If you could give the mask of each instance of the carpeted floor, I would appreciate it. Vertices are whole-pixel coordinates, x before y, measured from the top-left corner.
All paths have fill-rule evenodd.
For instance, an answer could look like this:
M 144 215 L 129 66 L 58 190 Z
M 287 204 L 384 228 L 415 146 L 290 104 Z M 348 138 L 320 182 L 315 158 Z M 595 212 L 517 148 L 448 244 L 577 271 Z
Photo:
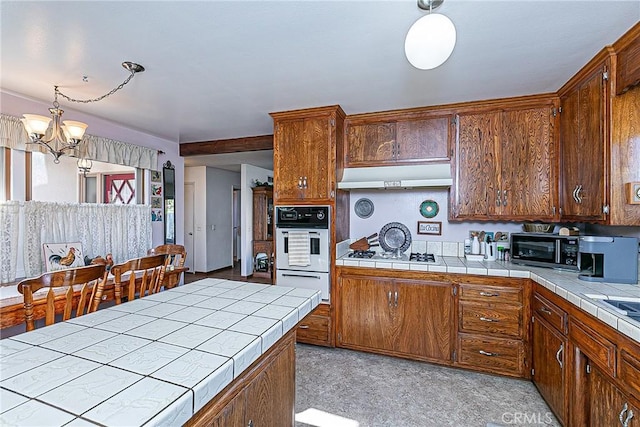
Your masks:
M 419 362 L 340 349 L 333 349 L 297 344 L 296 401 L 297 427 L 317 426 L 322 427 L 471 427 L 530 425 L 560 426 L 532 383 L 528 381 L 478 373 Z M 316 410 L 329 419 L 323 423 L 315 421 L 300 422 L 300 417 L 316 415 Z

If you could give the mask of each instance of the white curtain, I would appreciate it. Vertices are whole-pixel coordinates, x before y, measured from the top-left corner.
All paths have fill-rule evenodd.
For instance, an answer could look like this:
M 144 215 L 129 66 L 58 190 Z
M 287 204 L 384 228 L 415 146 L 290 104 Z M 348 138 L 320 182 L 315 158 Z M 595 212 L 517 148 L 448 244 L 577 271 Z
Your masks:
M 41 274 L 45 269 L 42 246 L 45 243 L 82 242 L 84 254 L 91 257 L 104 256 L 111 252 L 116 263 L 145 255 L 152 245 L 151 209 L 149 205 L 81 204 L 29 201 L 31 202 L 11 202 L 0 202 L 0 231 L 2 235 L 2 245 L 0 267 L 0 283 L 15 280 L 17 259 L 17 243 L 20 239 L 24 244 L 24 258 L 25 276 L 32 277 Z M 21 216 L 25 219 L 22 227 L 18 227 L 17 221 Z M 4 260 L 5 251 L 9 262 Z M 22 236 L 18 230 L 23 231 Z
M 20 202 L 14 201 L 0 202 L 0 283 L 8 282 L 14 280 L 16 276 L 19 235 Z
M 85 134 L 82 143 L 82 155 L 89 159 L 107 163 L 122 165 L 143 169 L 158 170 L 158 154 L 157 150 L 147 148 L 107 138 Z M 0 146 L 23 151 L 33 151 L 48 152 L 38 144 L 28 144 L 29 138 L 25 129 L 19 118 L 4 114 L 0 114 Z M 73 155 L 79 156 L 78 152 Z

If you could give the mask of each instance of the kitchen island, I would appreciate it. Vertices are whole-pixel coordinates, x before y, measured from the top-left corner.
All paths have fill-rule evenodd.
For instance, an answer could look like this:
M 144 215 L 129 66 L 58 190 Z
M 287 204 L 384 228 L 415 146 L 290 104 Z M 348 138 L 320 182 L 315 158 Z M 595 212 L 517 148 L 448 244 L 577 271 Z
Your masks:
M 295 382 L 294 331 L 295 325 L 319 304 L 320 292 L 303 289 L 255 284 L 217 279 L 205 279 L 0 341 L 0 425 L 140 425 L 225 424 L 225 420 L 268 421 L 261 425 L 276 425 L 273 420 L 293 419 Z

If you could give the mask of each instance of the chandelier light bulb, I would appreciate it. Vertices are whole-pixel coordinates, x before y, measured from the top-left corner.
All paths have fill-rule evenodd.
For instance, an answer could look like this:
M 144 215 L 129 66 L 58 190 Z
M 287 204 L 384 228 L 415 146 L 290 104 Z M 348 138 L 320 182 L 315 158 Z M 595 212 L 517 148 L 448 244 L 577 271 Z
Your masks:
M 456 41 L 456 30 L 452 21 L 444 15 L 432 13 L 422 17 L 415 22 L 408 31 L 405 41 L 405 54 L 409 62 L 415 67 L 422 70 L 426 70 L 433 69 L 443 64 L 449 57 L 453 51 Z

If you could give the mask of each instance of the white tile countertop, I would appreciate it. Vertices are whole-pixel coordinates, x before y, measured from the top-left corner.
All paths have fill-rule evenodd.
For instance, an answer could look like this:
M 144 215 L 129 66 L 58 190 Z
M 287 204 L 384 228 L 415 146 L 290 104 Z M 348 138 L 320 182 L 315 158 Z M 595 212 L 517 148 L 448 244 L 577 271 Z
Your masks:
M 237 377 L 320 303 L 320 292 L 306 289 L 265 285 L 216 279 L 204 279 L 64 322 L 0 340 L 0 426 L 21 425 L 125 425 L 130 426 L 181 425 Z
M 344 254 L 336 260 L 336 265 L 372 268 L 378 268 L 441 273 L 452 273 L 521 278 L 529 278 L 596 317 L 620 332 L 640 343 L 640 323 L 618 312 L 601 299 L 640 299 L 640 284 L 624 284 L 601 282 L 589 282 L 578 279 L 578 272 L 565 271 L 520 265 L 502 261 L 469 261 L 465 258 L 453 256 L 436 256 L 436 263 L 430 263 L 402 260 L 385 259 L 380 257 L 373 259 L 359 259 L 349 258 L 344 250 L 338 253 Z

